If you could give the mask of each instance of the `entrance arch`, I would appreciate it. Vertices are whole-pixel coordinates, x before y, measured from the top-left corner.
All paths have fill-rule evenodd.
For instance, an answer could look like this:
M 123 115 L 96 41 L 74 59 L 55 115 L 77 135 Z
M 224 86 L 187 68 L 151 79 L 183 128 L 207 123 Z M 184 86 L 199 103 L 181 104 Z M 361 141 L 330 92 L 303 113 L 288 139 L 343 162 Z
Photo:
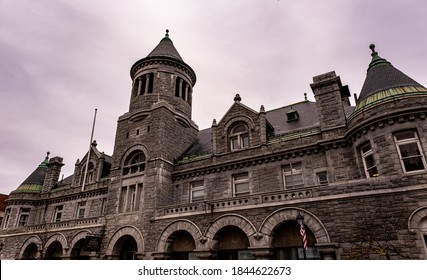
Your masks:
M 251 259 L 253 258 L 248 249 L 250 245 L 249 240 L 247 236 L 243 230 L 236 226 L 232 225 L 228 225 L 220 229 L 215 235 L 213 239 L 213 245 L 214 245 L 212 249 L 216 251 L 218 259 L 223 260 Z

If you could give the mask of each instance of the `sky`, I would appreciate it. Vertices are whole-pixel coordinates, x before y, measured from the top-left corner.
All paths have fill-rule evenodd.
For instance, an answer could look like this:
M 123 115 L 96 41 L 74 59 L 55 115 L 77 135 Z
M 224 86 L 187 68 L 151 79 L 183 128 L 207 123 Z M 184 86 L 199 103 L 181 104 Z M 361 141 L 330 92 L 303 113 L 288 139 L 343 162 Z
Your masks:
M 232 104 L 235 94 L 240 94 L 243 103 L 258 112 L 262 104 L 267 111 L 303 100 L 306 92 L 309 100 L 315 101 L 310 86 L 314 76 L 334 70 L 351 92 L 359 95 L 371 57 L 370 43 L 374 43 L 380 56 L 387 59 L 397 68 L 421 84 L 427 86 L 426 66 L 427 62 L 427 3 L 423 0 L 352 0 L 324 0 L 320 1 L 298 0 L 221 0 L 213 1 L 191 0 L 125 0 L 117 1 L 95 0 L 0 0 L 0 193 L 8 194 L 22 183 L 44 159 L 47 151 L 64 159 L 63 174 L 67 177 L 73 173 L 75 162 L 88 151 L 95 109 L 97 113 L 94 134 L 99 150 L 112 155 L 118 117 L 128 111 L 131 87 L 130 69 L 134 62 L 147 56 L 164 36 L 167 28 L 171 39 L 183 59 L 196 72 L 197 81 L 193 91 L 193 118 L 200 130 L 211 127 L 213 119 L 220 120 Z

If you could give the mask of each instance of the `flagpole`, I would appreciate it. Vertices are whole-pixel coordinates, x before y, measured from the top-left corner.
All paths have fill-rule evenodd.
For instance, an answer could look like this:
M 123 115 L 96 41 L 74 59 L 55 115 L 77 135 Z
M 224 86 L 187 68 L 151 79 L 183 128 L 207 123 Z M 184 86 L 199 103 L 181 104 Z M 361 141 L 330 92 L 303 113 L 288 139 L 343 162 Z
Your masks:
M 92 145 L 94 131 L 96 119 L 97 111 L 97 109 L 95 109 L 94 117 L 93 122 L 91 134 L 89 146 L 89 150 L 88 153 L 87 158 L 84 175 L 83 180 L 82 187 L 81 191 L 84 191 L 86 181 L 87 171 L 88 173 L 88 168 L 90 160 L 91 149 Z

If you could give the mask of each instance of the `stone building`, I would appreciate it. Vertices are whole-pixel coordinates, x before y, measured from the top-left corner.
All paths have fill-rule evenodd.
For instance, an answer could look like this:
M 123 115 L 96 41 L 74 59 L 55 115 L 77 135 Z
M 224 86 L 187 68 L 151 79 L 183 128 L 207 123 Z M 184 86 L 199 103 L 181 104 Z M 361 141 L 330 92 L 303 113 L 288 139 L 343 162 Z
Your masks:
M 360 259 L 427 259 L 427 166 L 425 157 L 427 150 L 427 89 L 400 71 L 376 52 L 373 45 L 365 82 L 354 106 L 349 105 L 350 90 L 333 71 L 314 77 L 311 86 L 316 101 L 305 100 L 268 111 L 262 106 L 257 110 L 246 106 L 238 94 L 231 100 L 229 109 L 219 121 L 214 120 L 210 128 L 200 130 L 191 117 L 193 92 L 196 81 L 196 73 L 181 57 L 167 34 L 151 52 L 132 66 L 130 72 L 132 83 L 129 110 L 118 119 L 113 156 L 100 153 L 94 141 L 89 152 L 76 162 L 74 174 L 67 178 L 59 179 L 63 158 L 47 156 L 35 170 L 8 198 L 0 233 L 1 259 Z M 300 232 L 305 229 L 306 247 Z

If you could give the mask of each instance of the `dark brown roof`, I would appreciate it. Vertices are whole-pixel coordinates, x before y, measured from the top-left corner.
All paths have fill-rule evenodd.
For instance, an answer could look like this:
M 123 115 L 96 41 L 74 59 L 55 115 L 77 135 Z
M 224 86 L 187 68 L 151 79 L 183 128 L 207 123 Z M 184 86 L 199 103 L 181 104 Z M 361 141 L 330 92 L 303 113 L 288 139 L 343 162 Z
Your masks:
M 167 57 L 177 59 L 181 61 L 183 61 L 183 60 L 178 52 L 174 46 L 174 45 L 172 41 L 169 37 L 168 30 L 166 30 L 166 34 L 165 36 L 155 48 L 149 53 L 147 57 Z

